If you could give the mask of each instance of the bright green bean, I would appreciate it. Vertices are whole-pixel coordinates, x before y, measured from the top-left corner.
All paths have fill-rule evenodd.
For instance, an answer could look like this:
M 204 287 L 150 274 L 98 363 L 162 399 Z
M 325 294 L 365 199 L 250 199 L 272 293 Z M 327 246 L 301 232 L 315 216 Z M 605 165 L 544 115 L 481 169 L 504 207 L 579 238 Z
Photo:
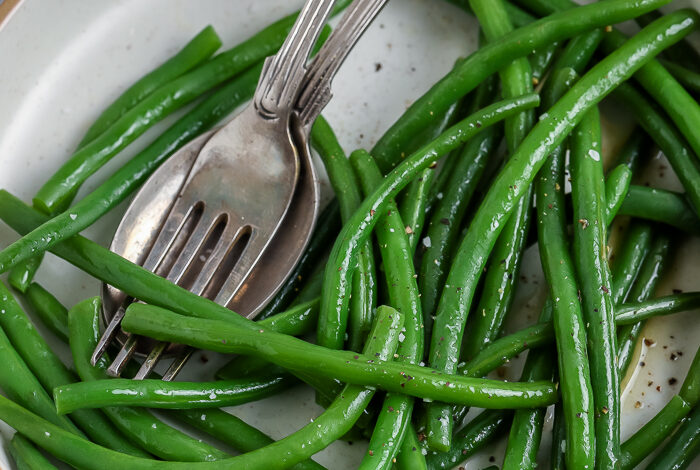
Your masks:
M 3 313 L 0 317 L 0 325 L 9 338 L 18 354 L 22 358 L 46 391 L 50 394 L 55 387 L 75 382 L 79 379 L 60 360 L 40 335 L 7 288 L 0 281 L 0 309 Z M 100 412 L 83 410 L 71 415 L 71 419 L 94 441 L 99 444 L 118 451 L 138 456 L 145 457 L 149 456 L 122 436 Z
M 28 302 L 33 311 L 39 318 L 43 324 L 59 338 L 67 343 L 68 339 L 67 316 L 68 311 L 52 294 L 47 291 L 40 285 L 34 282 L 29 287 L 26 291 L 24 297 Z
M 32 281 L 36 272 L 38 269 L 43 259 L 43 253 L 39 255 L 31 257 L 21 262 L 11 269 L 8 277 L 8 281 L 10 285 L 21 293 L 25 293 Z
M 404 317 L 403 338 L 396 351 L 399 361 L 415 364 L 422 360 L 424 347 L 424 336 L 419 294 L 412 261 L 412 252 L 405 229 L 405 225 L 393 200 L 387 205 L 386 214 L 378 221 L 375 231 L 384 267 L 389 301 Z M 414 399 L 405 395 L 388 393 L 385 398 L 369 444 L 369 449 L 359 468 L 365 470 L 390 468 L 409 425 L 414 405 Z M 365 151 L 359 150 L 352 153 L 350 159 L 365 194 L 371 193 L 381 182 L 383 177 L 373 158 Z
M 700 93 L 700 73 L 691 70 L 673 62 L 664 60 L 660 60 L 660 62 L 666 70 L 668 70 L 674 77 L 679 82 L 684 86 L 687 91 L 694 93 Z
M 700 234 L 700 220 L 696 212 L 690 205 L 683 194 L 661 189 L 635 185 L 631 185 L 627 194 L 619 210 L 619 214 L 663 223 L 691 234 Z
M 458 146 L 483 129 L 510 115 L 534 106 L 540 101 L 535 95 L 527 96 L 495 103 L 474 114 L 447 130 L 437 139 L 405 159 L 402 164 L 392 171 L 370 197 L 366 198 L 350 220 L 343 228 L 333 248 L 326 268 L 319 320 L 317 339 L 319 345 L 336 349 L 342 346 L 346 327 L 349 297 L 355 262 L 359 248 L 367 240 L 374 225 L 378 219 L 375 214 L 382 213 L 388 200 L 392 198 L 414 177 L 423 169 L 428 167 L 440 157 Z
M 9 444 L 9 451 L 16 464 L 17 470 L 57 470 L 55 466 L 50 463 L 33 445 L 32 443 L 25 438 L 20 433 L 15 433 Z
M 644 261 L 651 250 L 652 228 L 648 223 L 633 221 L 627 230 L 623 239 L 620 253 L 615 253 L 614 262 L 611 269 L 613 283 L 612 298 L 615 306 L 625 301 L 634 282 L 638 275 Z M 635 299 L 639 302 L 647 299 Z
M 362 200 L 360 188 L 352 168 L 332 129 L 326 120 L 321 115 L 313 125 L 311 139 L 320 155 L 339 204 L 342 221 L 345 223 L 359 206 Z M 372 323 L 372 317 L 377 301 L 377 287 L 375 263 L 372 244 L 368 241 L 362 247 L 357 258 L 357 274 L 353 280 L 351 299 L 349 306 L 350 314 L 349 349 L 357 351 L 361 350 L 366 335 Z
M 665 446 L 647 467 L 648 470 L 681 470 L 687 468 L 694 460 L 700 451 L 700 407 L 695 407 L 691 413 L 682 421 L 679 427 Z
M 642 0 L 632 3 L 627 0 L 611 0 L 601 4 L 582 6 L 573 11 L 565 11 L 527 25 L 480 49 L 471 55 L 454 70 L 450 72 L 414 103 L 380 139 L 370 153 L 376 158 L 381 169 L 385 173 L 400 161 L 400 153 L 404 143 L 431 122 L 435 114 L 439 114 L 476 87 L 487 77 L 508 65 L 515 59 L 528 55 L 534 50 L 558 41 L 576 36 L 586 31 L 623 21 L 657 8 L 669 0 Z
M 427 470 L 427 464 L 416 432 L 413 426 L 409 422 L 408 429 L 404 432 L 404 437 L 401 443 L 400 449 L 395 463 L 397 470 Z

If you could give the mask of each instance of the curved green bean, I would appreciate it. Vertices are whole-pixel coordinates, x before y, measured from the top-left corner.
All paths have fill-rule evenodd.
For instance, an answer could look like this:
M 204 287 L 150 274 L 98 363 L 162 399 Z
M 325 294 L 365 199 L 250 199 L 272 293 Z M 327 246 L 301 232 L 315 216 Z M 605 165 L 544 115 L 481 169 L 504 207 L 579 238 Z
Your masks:
M 68 341 L 67 315 L 68 311 L 54 296 L 37 283 L 33 281 L 26 291 L 24 297 L 28 302 L 33 311 L 39 318 L 43 324 L 59 338 L 66 342 Z
M 525 26 L 480 49 L 468 57 L 410 106 L 408 110 L 385 133 L 370 152 L 377 160 L 381 170 L 385 173 L 400 161 L 400 153 L 404 143 L 431 122 L 435 114 L 439 114 L 474 88 L 487 77 L 508 65 L 515 59 L 528 55 L 534 50 L 558 41 L 576 36 L 588 30 L 623 21 L 655 9 L 668 2 L 668 0 L 642 0 L 631 3 L 627 0 L 613 0 L 600 4 L 581 6 L 575 10 L 560 12 Z
M 695 93 L 700 93 L 700 73 L 694 71 L 673 62 L 665 60 L 660 60 L 661 65 L 673 75 L 676 80 L 684 86 L 687 91 Z
M 341 382 L 376 387 L 392 392 L 401 393 L 426 399 L 489 408 L 516 408 L 548 405 L 554 402 L 556 394 L 552 382 L 512 383 L 443 374 L 432 369 L 405 363 L 386 362 L 348 351 L 333 350 L 306 343 L 296 338 L 268 331 L 262 328 L 254 330 L 237 327 L 231 322 L 185 317 L 159 307 L 135 303 L 128 307 L 123 324 L 125 330 L 162 340 L 176 342 L 219 352 L 249 354 L 254 352 L 286 369 L 324 377 L 331 377 Z
M 50 463 L 33 445 L 33 444 L 17 432 L 15 434 L 10 441 L 9 447 L 9 451 L 16 464 L 17 470 L 57 470 L 55 466 Z
M 0 281 L 0 325 L 7 335 L 14 346 L 17 352 L 37 378 L 45 390 L 50 394 L 55 387 L 75 382 L 77 378 L 63 363 L 39 334 L 27 316 L 13 297 L 9 290 Z M 71 419 L 95 442 L 115 450 L 137 456 L 147 457 L 148 455 L 121 435 L 100 412 L 83 410 L 71 415 Z M 58 302 L 51 296 L 52 302 Z M 44 291 L 46 295 L 51 295 Z
M 611 269 L 613 283 L 612 290 L 612 295 L 613 303 L 617 305 L 625 301 L 632 286 L 639 273 L 645 259 L 650 253 L 651 249 L 652 231 L 652 227 L 647 223 L 636 221 L 632 221 L 625 234 L 620 253 L 615 253 L 614 262 Z M 639 301 L 647 300 L 645 299 L 635 299 Z M 616 323 L 617 321 L 617 308 L 616 310 Z
M 416 432 L 413 426 L 409 422 L 408 429 L 404 432 L 404 437 L 401 443 L 399 452 L 395 463 L 397 470 L 427 470 L 427 464 Z
M 210 382 L 165 382 L 159 379 L 142 380 L 120 379 L 107 379 L 63 385 L 55 388 L 53 392 L 54 401 L 59 414 L 67 414 L 79 409 L 121 406 L 175 409 L 196 409 L 238 405 L 262 399 L 275 394 L 289 387 L 295 381 L 287 374 L 277 374 L 273 372 L 269 375 L 224 381 Z
M 682 30 L 687 34 L 698 17 L 695 12 L 681 11 L 664 17 L 664 21 L 655 23 L 641 32 L 622 47 L 596 65 L 585 75 L 551 108 L 546 117 L 539 121 L 495 179 L 476 214 L 466 235 L 453 261 L 453 266 L 445 284 L 452 287 L 444 289 L 440 302 L 431 344 L 431 365 L 441 370 L 453 370 L 457 362 L 450 359 L 455 356 L 449 351 L 458 351 L 461 343 L 461 333 L 476 285 L 487 259 L 488 255 L 506 220 L 510 215 L 549 153 L 558 146 L 584 113 L 663 48 L 680 39 Z M 447 325 L 451 328 L 451 335 L 436 337 L 435 330 L 448 331 Z M 324 319 L 323 302 L 320 321 Z
M 226 458 L 225 453 L 209 445 L 191 437 L 169 426 L 145 410 L 122 407 L 109 407 L 102 410 L 117 428 L 144 449 L 160 458 L 187 462 L 208 461 Z M 76 371 L 83 381 L 92 381 L 107 378 L 106 371 L 108 359 L 105 355 L 95 367 L 90 364 L 90 357 L 100 337 L 100 318 L 101 306 L 99 302 L 90 299 L 79 303 L 70 310 L 68 315 L 70 347 Z
M 632 170 L 624 164 L 620 164 L 608 173 L 605 182 L 606 223 L 609 226 L 614 218 L 619 212 L 631 185 L 633 174 Z
M 637 276 L 636 280 L 629 294 L 629 299 L 635 302 L 643 302 L 650 298 L 659 282 L 664 269 L 669 261 L 671 239 L 663 234 L 659 234 L 651 245 L 649 254 L 644 261 Z M 617 329 L 617 364 L 621 379 L 626 373 L 633 356 L 635 347 L 644 325 L 644 306 L 639 313 L 623 316 L 624 325 Z M 680 308 L 693 308 L 691 304 Z M 639 321 L 634 322 L 635 318 Z M 631 320 L 626 321 L 627 317 Z
M 681 470 L 687 468 L 693 461 L 700 451 L 700 407 L 695 407 L 691 413 L 684 419 L 667 444 L 661 450 L 647 467 L 648 470 Z
M 700 234 L 700 220 L 696 212 L 690 205 L 683 194 L 661 189 L 635 185 L 631 185 L 620 207 L 619 214 L 663 223 L 691 234 Z
M 387 293 L 389 301 L 404 317 L 403 338 L 396 351 L 399 361 L 415 364 L 422 360 L 424 347 L 424 337 L 420 299 L 412 261 L 412 251 L 405 229 L 405 225 L 393 200 L 387 205 L 386 214 L 378 221 L 375 231 L 383 263 L 387 284 Z M 390 468 L 409 425 L 414 405 L 414 399 L 405 395 L 387 393 L 370 440 L 368 451 L 359 468 L 365 470 Z M 351 153 L 350 160 L 365 194 L 369 194 L 380 184 L 383 177 L 373 158 L 365 151 L 359 150 Z
M 332 129 L 326 120 L 321 115 L 312 126 L 311 140 L 320 155 L 339 204 L 342 221 L 346 222 L 360 205 L 362 198 L 360 188 L 352 168 Z M 361 350 L 366 335 L 372 325 L 372 317 L 377 301 L 377 290 L 376 271 L 372 244 L 368 241 L 362 246 L 357 258 L 357 274 L 353 279 L 351 299 L 349 304 L 350 326 L 348 337 L 349 349 L 357 351 Z
M 536 105 L 540 101 L 536 95 L 529 95 L 522 97 L 498 102 L 466 118 L 443 133 L 437 139 L 405 159 L 402 164 L 392 171 L 370 197 L 366 198 L 343 228 L 334 245 L 326 268 L 324 280 L 324 290 L 322 294 L 317 340 L 319 345 L 336 349 L 342 346 L 346 328 L 349 297 L 355 262 L 359 248 L 368 238 L 373 227 L 379 217 L 375 217 L 376 213 L 382 213 L 388 200 L 394 197 L 414 177 L 423 169 L 428 167 L 440 157 L 458 146 L 483 129 L 513 114 Z

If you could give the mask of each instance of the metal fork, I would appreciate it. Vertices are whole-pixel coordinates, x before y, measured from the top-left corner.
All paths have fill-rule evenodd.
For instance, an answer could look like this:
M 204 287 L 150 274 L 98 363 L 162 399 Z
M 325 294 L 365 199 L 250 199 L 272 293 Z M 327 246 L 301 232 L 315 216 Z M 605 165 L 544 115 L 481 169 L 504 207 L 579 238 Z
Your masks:
M 195 292 L 226 306 L 238 294 L 268 246 L 288 210 L 299 173 L 299 156 L 307 166 L 312 166 L 308 144 L 310 126 L 331 97 L 330 86 L 333 77 L 352 47 L 387 0 L 357 0 L 352 5 L 307 71 L 305 65 L 310 49 L 331 9 L 333 1 L 308 2 L 302 10 L 289 37 L 277 55 L 267 59 L 252 105 L 208 140 L 200 138 L 181 150 L 180 155 L 196 156 L 186 181 L 179 193 L 143 262 L 143 266 Z M 109 375 L 119 376 L 136 349 L 140 339 L 130 334 L 108 370 Z M 125 311 L 123 307 L 114 314 L 92 357 L 95 364 L 117 333 Z M 146 378 L 168 346 L 164 343 L 155 343 L 135 378 Z M 308 221 L 303 241 L 294 247 L 301 253 L 310 234 L 316 208 L 310 218 L 295 210 L 291 221 Z M 192 351 L 185 348 L 164 375 L 165 380 L 173 379 Z M 238 172 L 233 178 L 225 173 L 232 155 L 237 159 L 235 165 L 228 166 Z M 260 157 L 275 156 L 272 164 L 261 168 Z M 260 188 L 267 188 L 271 193 L 262 193 Z M 122 296 L 124 305 L 130 300 Z M 142 253 L 149 247 L 140 246 Z M 317 186 L 315 176 L 310 181 Z M 318 193 L 315 189 L 303 193 Z

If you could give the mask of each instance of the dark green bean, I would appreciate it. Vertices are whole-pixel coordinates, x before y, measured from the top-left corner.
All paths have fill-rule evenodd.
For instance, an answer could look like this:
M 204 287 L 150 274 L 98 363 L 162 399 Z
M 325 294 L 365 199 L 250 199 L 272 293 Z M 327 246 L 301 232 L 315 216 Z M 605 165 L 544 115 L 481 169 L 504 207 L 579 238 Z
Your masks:
M 204 62 L 221 46 L 221 41 L 212 27 L 208 25 L 200 32 L 182 49 L 164 63 L 141 78 L 132 85 L 104 110 L 90 127 L 77 147 L 82 148 L 104 132 L 124 114 L 146 98 L 151 93 Z
M 422 398 L 489 408 L 510 408 L 544 406 L 554 402 L 556 394 L 552 382 L 512 383 L 444 374 L 428 368 L 405 363 L 386 362 L 348 351 L 332 350 L 304 342 L 296 338 L 259 328 L 255 330 L 237 327 L 231 322 L 185 317 L 155 306 L 133 303 L 127 310 L 123 326 L 128 331 L 149 336 L 160 340 L 176 342 L 219 352 L 249 354 L 254 352 L 287 369 L 336 379 L 341 382 L 376 387 L 392 392 L 405 394 Z
M 614 261 L 611 270 L 613 285 L 612 295 L 613 303 L 617 305 L 625 301 L 632 286 L 639 273 L 645 259 L 651 250 L 652 228 L 648 223 L 633 221 L 630 225 L 625 234 L 619 255 L 615 252 Z M 638 301 L 648 300 L 644 298 L 634 300 Z M 616 309 L 616 322 L 618 321 Z
M 620 215 L 630 216 L 663 223 L 691 234 L 700 234 L 700 220 L 696 212 L 690 205 L 683 194 L 661 189 L 635 185 L 631 185 L 619 211 Z
M 637 126 L 628 138 L 616 159 L 617 165 L 625 165 L 630 169 L 632 173 L 636 173 L 642 165 L 644 161 L 649 155 L 648 149 L 652 147 L 651 140 L 647 133 Z
M 692 362 L 688 373 L 682 385 L 679 395 L 694 407 L 700 403 L 700 354 L 696 353 Z
M 471 55 L 454 70 L 450 72 L 414 103 L 380 139 L 370 153 L 376 158 L 381 169 L 385 173 L 400 161 L 400 152 L 405 142 L 431 122 L 435 114 L 439 114 L 474 88 L 487 77 L 508 65 L 515 59 L 528 55 L 534 50 L 549 45 L 554 42 L 576 36 L 588 30 L 623 21 L 657 8 L 669 0 L 647 0 L 631 3 L 626 0 L 613 0 L 600 4 L 583 6 L 574 11 L 561 12 L 523 27 L 494 42 L 487 45 Z
M 491 250 L 504 224 L 523 195 L 548 154 L 559 145 L 584 113 L 663 48 L 681 38 L 668 33 L 685 28 L 679 25 L 686 25 L 688 33 L 693 22 L 690 18 L 698 19 L 696 12 L 682 11 L 664 17 L 665 22 L 658 22 L 644 30 L 618 50 L 601 61 L 585 75 L 551 108 L 546 117 L 540 120 L 495 179 L 476 214 L 464 239 L 453 261 L 453 265 L 445 284 L 451 286 L 443 291 L 432 336 L 430 360 L 432 366 L 440 370 L 453 371 L 457 363 L 453 359 L 460 349 L 463 327 L 478 280 Z M 325 311 L 322 303 L 320 322 L 324 320 Z M 336 293 L 331 293 L 332 298 L 337 299 Z
M 554 411 L 554 417 L 550 451 L 550 470 L 565 470 L 566 466 L 565 462 L 566 436 L 566 424 L 561 400 L 555 404 Z
M 67 316 L 68 310 L 50 293 L 37 283 L 33 282 L 27 290 L 24 297 L 28 302 L 33 311 L 39 318 L 43 324 L 59 338 L 67 343 L 68 339 Z
M 502 232 L 494 245 L 489 263 L 486 269 L 486 274 L 477 311 L 482 314 L 476 316 L 467 337 L 465 356 L 470 358 L 475 348 L 480 349 L 482 345 L 495 337 L 511 305 L 515 281 L 519 276 L 519 271 L 530 221 L 531 190 L 528 189 L 517 203 Z M 470 0 L 470 4 L 480 22 L 484 35 L 490 43 L 496 41 L 513 30 L 501 0 Z M 452 407 L 445 404 L 433 403 L 428 406 L 426 427 L 428 447 L 433 450 L 449 451 L 452 432 Z M 532 75 L 529 62 L 524 58 L 518 58 L 500 71 L 501 93 L 505 99 L 532 91 Z M 534 110 L 528 110 L 507 118 L 504 123 L 505 135 L 509 155 L 513 154 L 533 125 L 535 120 Z M 443 335 L 443 331 L 432 332 L 433 342 Z M 459 355 L 461 351 L 457 350 L 452 353 Z M 449 289 L 449 284 L 443 288 Z
M 123 407 L 109 407 L 102 410 L 117 428 L 144 449 L 156 456 L 165 459 L 189 462 L 218 460 L 227 457 L 225 453 L 207 444 L 194 439 L 162 422 L 146 410 Z M 90 357 L 100 337 L 100 320 L 101 304 L 93 299 L 78 303 L 68 313 L 70 346 L 76 371 L 83 381 L 91 381 L 103 379 L 108 377 L 105 371 L 110 360 L 105 355 L 95 367 L 90 364 Z
M 412 261 L 412 254 L 404 223 L 394 201 L 387 204 L 386 213 L 378 222 L 375 231 L 383 263 L 388 288 L 387 292 L 389 301 L 404 317 L 403 337 L 396 351 L 399 361 L 415 364 L 422 360 L 424 347 L 424 336 L 419 294 Z M 365 470 L 390 468 L 409 425 L 414 405 L 414 399 L 405 395 L 387 393 L 370 440 L 368 451 L 359 468 Z M 350 160 L 365 194 L 370 194 L 380 184 L 383 177 L 373 158 L 365 151 L 359 150 L 351 153 Z
M 165 382 L 159 379 L 142 380 L 120 379 L 109 379 L 63 385 L 55 388 L 53 392 L 54 401 L 59 414 L 67 414 L 79 409 L 121 406 L 175 409 L 197 409 L 240 405 L 268 397 L 288 388 L 294 381 L 288 374 L 271 372 L 267 375 L 225 381 L 209 382 Z
M 387 201 L 395 196 L 415 176 L 433 163 L 441 156 L 452 150 L 483 129 L 510 115 L 534 106 L 540 101 L 535 95 L 527 96 L 495 103 L 468 117 L 445 132 L 437 139 L 405 159 L 400 166 L 392 171 L 370 197 L 366 198 L 350 220 L 343 228 L 332 250 L 325 273 L 317 338 L 319 345 L 336 349 L 342 346 L 347 322 L 347 311 L 351 284 L 355 262 L 359 248 L 369 237 L 371 231 L 378 218 L 374 216 L 377 212 L 381 214 Z
M 351 166 L 332 129 L 326 120 L 321 115 L 312 126 L 311 140 L 320 155 L 339 204 L 342 221 L 345 223 L 359 206 L 362 200 L 360 188 Z M 350 314 L 348 344 L 349 350 L 360 351 L 364 343 L 364 339 L 372 324 L 372 317 L 377 301 L 376 271 L 372 244 L 368 241 L 362 247 L 357 258 L 357 274 L 353 279 L 351 299 L 349 304 Z
M 492 126 L 470 139 L 458 153 L 449 157 L 457 161 L 443 190 L 442 198 L 437 201 L 428 225 L 418 280 L 421 292 L 421 300 L 426 336 L 429 337 L 432 326 L 432 315 L 434 314 L 449 266 L 449 258 L 456 243 L 470 202 L 502 135 L 501 126 Z M 482 107 L 492 100 L 496 83 L 493 76 L 477 88 L 476 95 L 471 106 L 474 111 Z
M 663 272 L 669 261 L 671 239 L 663 234 L 659 234 L 654 241 L 649 253 L 641 267 L 636 281 L 629 294 L 629 299 L 633 302 L 643 302 L 651 298 Z M 634 352 L 635 347 L 644 325 L 644 306 L 638 311 L 623 318 L 626 323 L 617 330 L 617 365 L 621 379 L 626 374 Z M 680 307 L 687 309 L 693 308 L 692 303 L 686 307 Z M 626 318 L 630 319 L 628 324 Z
M 679 82 L 685 87 L 687 91 L 694 93 L 700 93 L 700 73 L 696 72 L 670 61 L 660 60 L 660 62 L 666 70 L 668 70 L 674 77 Z
M 506 429 L 510 421 L 510 413 L 496 410 L 487 410 L 477 416 L 463 428 L 454 435 L 452 447 L 446 452 L 433 452 L 428 454 L 426 458 L 429 469 L 447 469 L 455 467 L 496 438 Z
M 600 117 L 597 108 L 592 108 L 574 131 L 572 139 L 571 162 L 572 196 L 574 208 L 574 231 L 573 256 L 580 285 L 582 302 L 582 313 L 585 320 L 594 404 L 596 455 L 596 462 L 604 468 L 614 468 L 619 457 L 620 384 L 615 361 L 616 357 L 615 343 L 616 335 L 614 319 L 611 276 L 607 258 L 607 237 L 604 178 L 601 155 Z
M 79 379 L 60 360 L 40 335 L 7 288 L 0 281 L 0 325 L 7 335 L 14 346 L 17 352 L 37 378 L 45 390 L 50 394 L 55 387 L 75 382 Z M 121 435 L 100 412 L 83 410 L 71 415 L 71 419 L 96 443 L 121 452 L 144 457 L 149 456 Z M 53 302 L 58 302 L 51 297 Z
M 48 214 L 53 212 L 74 195 L 84 181 L 118 152 L 135 139 L 156 122 L 195 99 L 202 94 L 252 66 L 266 57 L 275 53 L 282 43 L 296 18 L 296 12 L 274 23 L 240 44 L 218 55 L 211 60 L 160 87 L 124 114 L 105 131 L 75 153 L 49 179 L 38 192 L 33 201 L 35 206 Z
M 695 407 L 691 413 L 682 420 L 679 427 L 665 446 L 647 467 L 648 470 L 681 470 L 689 467 L 700 451 L 700 407 Z
M 50 463 L 33 445 L 32 443 L 25 438 L 20 433 L 15 433 L 9 444 L 9 452 L 15 462 L 17 470 L 57 470 L 55 466 Z
M 683 137 L 668 120 L 656 106 L 630 84 L 624 84 L 615 91 L 614 96 L 620 99 L 628 106 L 639 123 L 666 155 L 671 165 L 682 184 L 691 203 L 695 214 L 699 214 L 700 202 L 700 165 Z

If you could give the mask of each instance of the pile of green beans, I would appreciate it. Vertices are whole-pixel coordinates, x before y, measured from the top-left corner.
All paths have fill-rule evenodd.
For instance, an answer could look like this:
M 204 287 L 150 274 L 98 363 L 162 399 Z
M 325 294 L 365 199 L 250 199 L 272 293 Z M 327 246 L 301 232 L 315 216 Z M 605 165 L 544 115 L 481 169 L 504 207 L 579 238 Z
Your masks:
M 632 359 L 648 318 L 700 311 L 700 291 L 654 295 L 669 267 L 673 245 L 683 237 L 700 236 L 700 107 L 693 97 L 700 89 L 698 54 L 684 38 L 700 26 L 700 13 L 685 9 L 663 15 L 656 10 L 670 0 L 610 0 L 581 7 L 565 0 L 447 0 L 477 18 L 481 45 L 409 106 L 371 149 L 344 149 L 327 119 L 319 117 L 310 129 L 310 144 L 320 156 L 335 197 L 328 205 L 297 268 L 255 322 L 188 291 L 78 234 L 127 198 L 177 149 L 210 129 L 253 96 L 266 56 L 278 50 L 296 15 L 279 20 L 236 47 L 212 57 L 221 44 L 211 26 L 204 29 L 174 57 L 139 80 L 101 113 L 69 160 L 40 188 L 31 207 L 0 188 L 0 219 L 22 236 L 0 251 L 0 266 L 18 297 L 0 280 L 0 419 L 17 431 L 8 446 L 18 469 L 55 469 L 43 451 L 72 467 L 90 469 L 217 468 L 323 470 L 311 457 L 338 440 L 368 440 L 360 470 L 411 470 L 455 468 L 498 439 L 506 439 L 501 469 L 537 469 L 547 407 L 555 408 L 550 468 L 633 468 L 648 457 L 652 469 L 689 467 L 700 450 L 700 348 L 678 393 L 633 436 L 621 443 L 621 383 L 634 366 Z M 125 310 L 123 331 L 230 356 L 210 381 L 193 382 L 108 378 L 109 352 L 93 366 L 89 358 L 100 337 L 101 299 L 91 296 L 68 309 L 32 278 L 47 250 L 135 300 Z M 319 416 L 277 441 L 224 410 L 308 386 L 315 388 Z M 547 294 L 538 317 L 518 332 L 507 326 L 520 312 L 512 307 L 524 254 L 536 242 Z M 209 94 L 91 193 L 69 206 L 87 178 L 156 122 L 205 93 Z M 609 96 L 631 110 L 637 126 L 605 174 L 601 129 Z M 665 154 L 685 193 L 653 187 L 640 178 L 652 142 Z M 517 381 L 492 378 L 521 354 L 527 354 Z M 610 25 L 635 18 L 644 27 L 629 40 Z M 48 344 L 63 342 L 72 355 L 68 364 Z M 207 434 L 211 442 L 191 436 L 189 427 Z M 334 7 L 337 13 L 351 2 L 342 0 Z

